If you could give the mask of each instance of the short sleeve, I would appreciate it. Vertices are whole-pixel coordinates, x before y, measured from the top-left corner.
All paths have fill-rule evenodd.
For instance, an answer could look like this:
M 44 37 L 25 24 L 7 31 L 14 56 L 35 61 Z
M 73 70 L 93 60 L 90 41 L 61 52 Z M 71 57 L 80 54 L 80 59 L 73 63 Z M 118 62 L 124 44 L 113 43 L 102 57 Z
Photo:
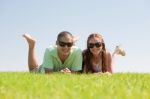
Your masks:
M 71 70 L 76 71 L 82 70 L 82 53 L 81 49 L 77 49 L 74 53 L 74 59 L 73 63 L 71 67 Z
M 53 69 L 54 64 L 53 66 L 52 56 L 50 50 L 47 48 L 45 51 L 42 65 L 43 68 L 52 69 Z

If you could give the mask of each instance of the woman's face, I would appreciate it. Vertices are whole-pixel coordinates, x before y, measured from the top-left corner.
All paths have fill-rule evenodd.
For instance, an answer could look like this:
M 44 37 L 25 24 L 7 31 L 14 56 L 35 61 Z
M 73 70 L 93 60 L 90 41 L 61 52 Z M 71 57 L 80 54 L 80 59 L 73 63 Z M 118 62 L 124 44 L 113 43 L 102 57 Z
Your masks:
M 71 50 L 71 48 L 73 45 L 73 41 L 72 36 L 68 35 L 66 35 L 62 37 L 58 40 L 60 41 L 57 41 L 57 45 L 58 53 L 59 53 L 64 56 L 68 56 Z
M 101 39 L 97 37 L 94 37 L 90 39 L 88 43 L 88 47 L 89 47 L 92 54 L 96 56 L 97 55 L 99 55 L 102 50 L 103 46 L 102 45 L 102 39 Z

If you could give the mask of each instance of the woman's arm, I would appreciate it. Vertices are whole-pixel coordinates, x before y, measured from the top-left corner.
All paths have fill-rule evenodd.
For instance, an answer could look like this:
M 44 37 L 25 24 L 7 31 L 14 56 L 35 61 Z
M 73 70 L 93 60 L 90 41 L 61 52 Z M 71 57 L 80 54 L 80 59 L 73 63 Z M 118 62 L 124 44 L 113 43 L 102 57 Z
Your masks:
M 111 72 L 113 72 L 112 69 L 112 57 L 110 53 L 111 52 L 106 52 L 107 62 L 107 72 L 113 73 Z

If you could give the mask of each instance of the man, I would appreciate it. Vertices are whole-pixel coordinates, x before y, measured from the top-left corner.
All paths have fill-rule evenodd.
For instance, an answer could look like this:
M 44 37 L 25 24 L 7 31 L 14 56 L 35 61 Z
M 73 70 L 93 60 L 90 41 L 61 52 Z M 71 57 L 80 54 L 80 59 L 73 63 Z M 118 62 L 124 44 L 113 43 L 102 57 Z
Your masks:
M 50 46 L 50 47 L 46 49 L 44 56 L 43 62 L 41 66 L 39 68 L 39 62 L 38 64 L 37 58 L 35 52 L 35 46 L 36 40 L 29 35 L 30 34 L 25 33 L 23 36 L 27 41 L 29 46 L 28 61 L 29 71 L 32 72 L 48 73 L 53 72 L 58 72 L 71 73 L 80 71 L 82 68 L 82 53 L 81 49 L 78 48 L 74 46 L 74 44 L 76 40 L 72 34 L 70 32 L 66 31 L 63 31 L 59 33 L 57 37 L 56 46 Z

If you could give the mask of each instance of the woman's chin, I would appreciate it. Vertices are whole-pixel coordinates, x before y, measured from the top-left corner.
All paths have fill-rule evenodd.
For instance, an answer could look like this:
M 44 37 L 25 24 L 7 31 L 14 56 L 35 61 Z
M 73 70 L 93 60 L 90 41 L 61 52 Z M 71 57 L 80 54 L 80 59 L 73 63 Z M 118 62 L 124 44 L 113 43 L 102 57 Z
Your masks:
M 99 55 L 99 52 L 95 53 L 97 52 L 91 53 L 94 55 Z

